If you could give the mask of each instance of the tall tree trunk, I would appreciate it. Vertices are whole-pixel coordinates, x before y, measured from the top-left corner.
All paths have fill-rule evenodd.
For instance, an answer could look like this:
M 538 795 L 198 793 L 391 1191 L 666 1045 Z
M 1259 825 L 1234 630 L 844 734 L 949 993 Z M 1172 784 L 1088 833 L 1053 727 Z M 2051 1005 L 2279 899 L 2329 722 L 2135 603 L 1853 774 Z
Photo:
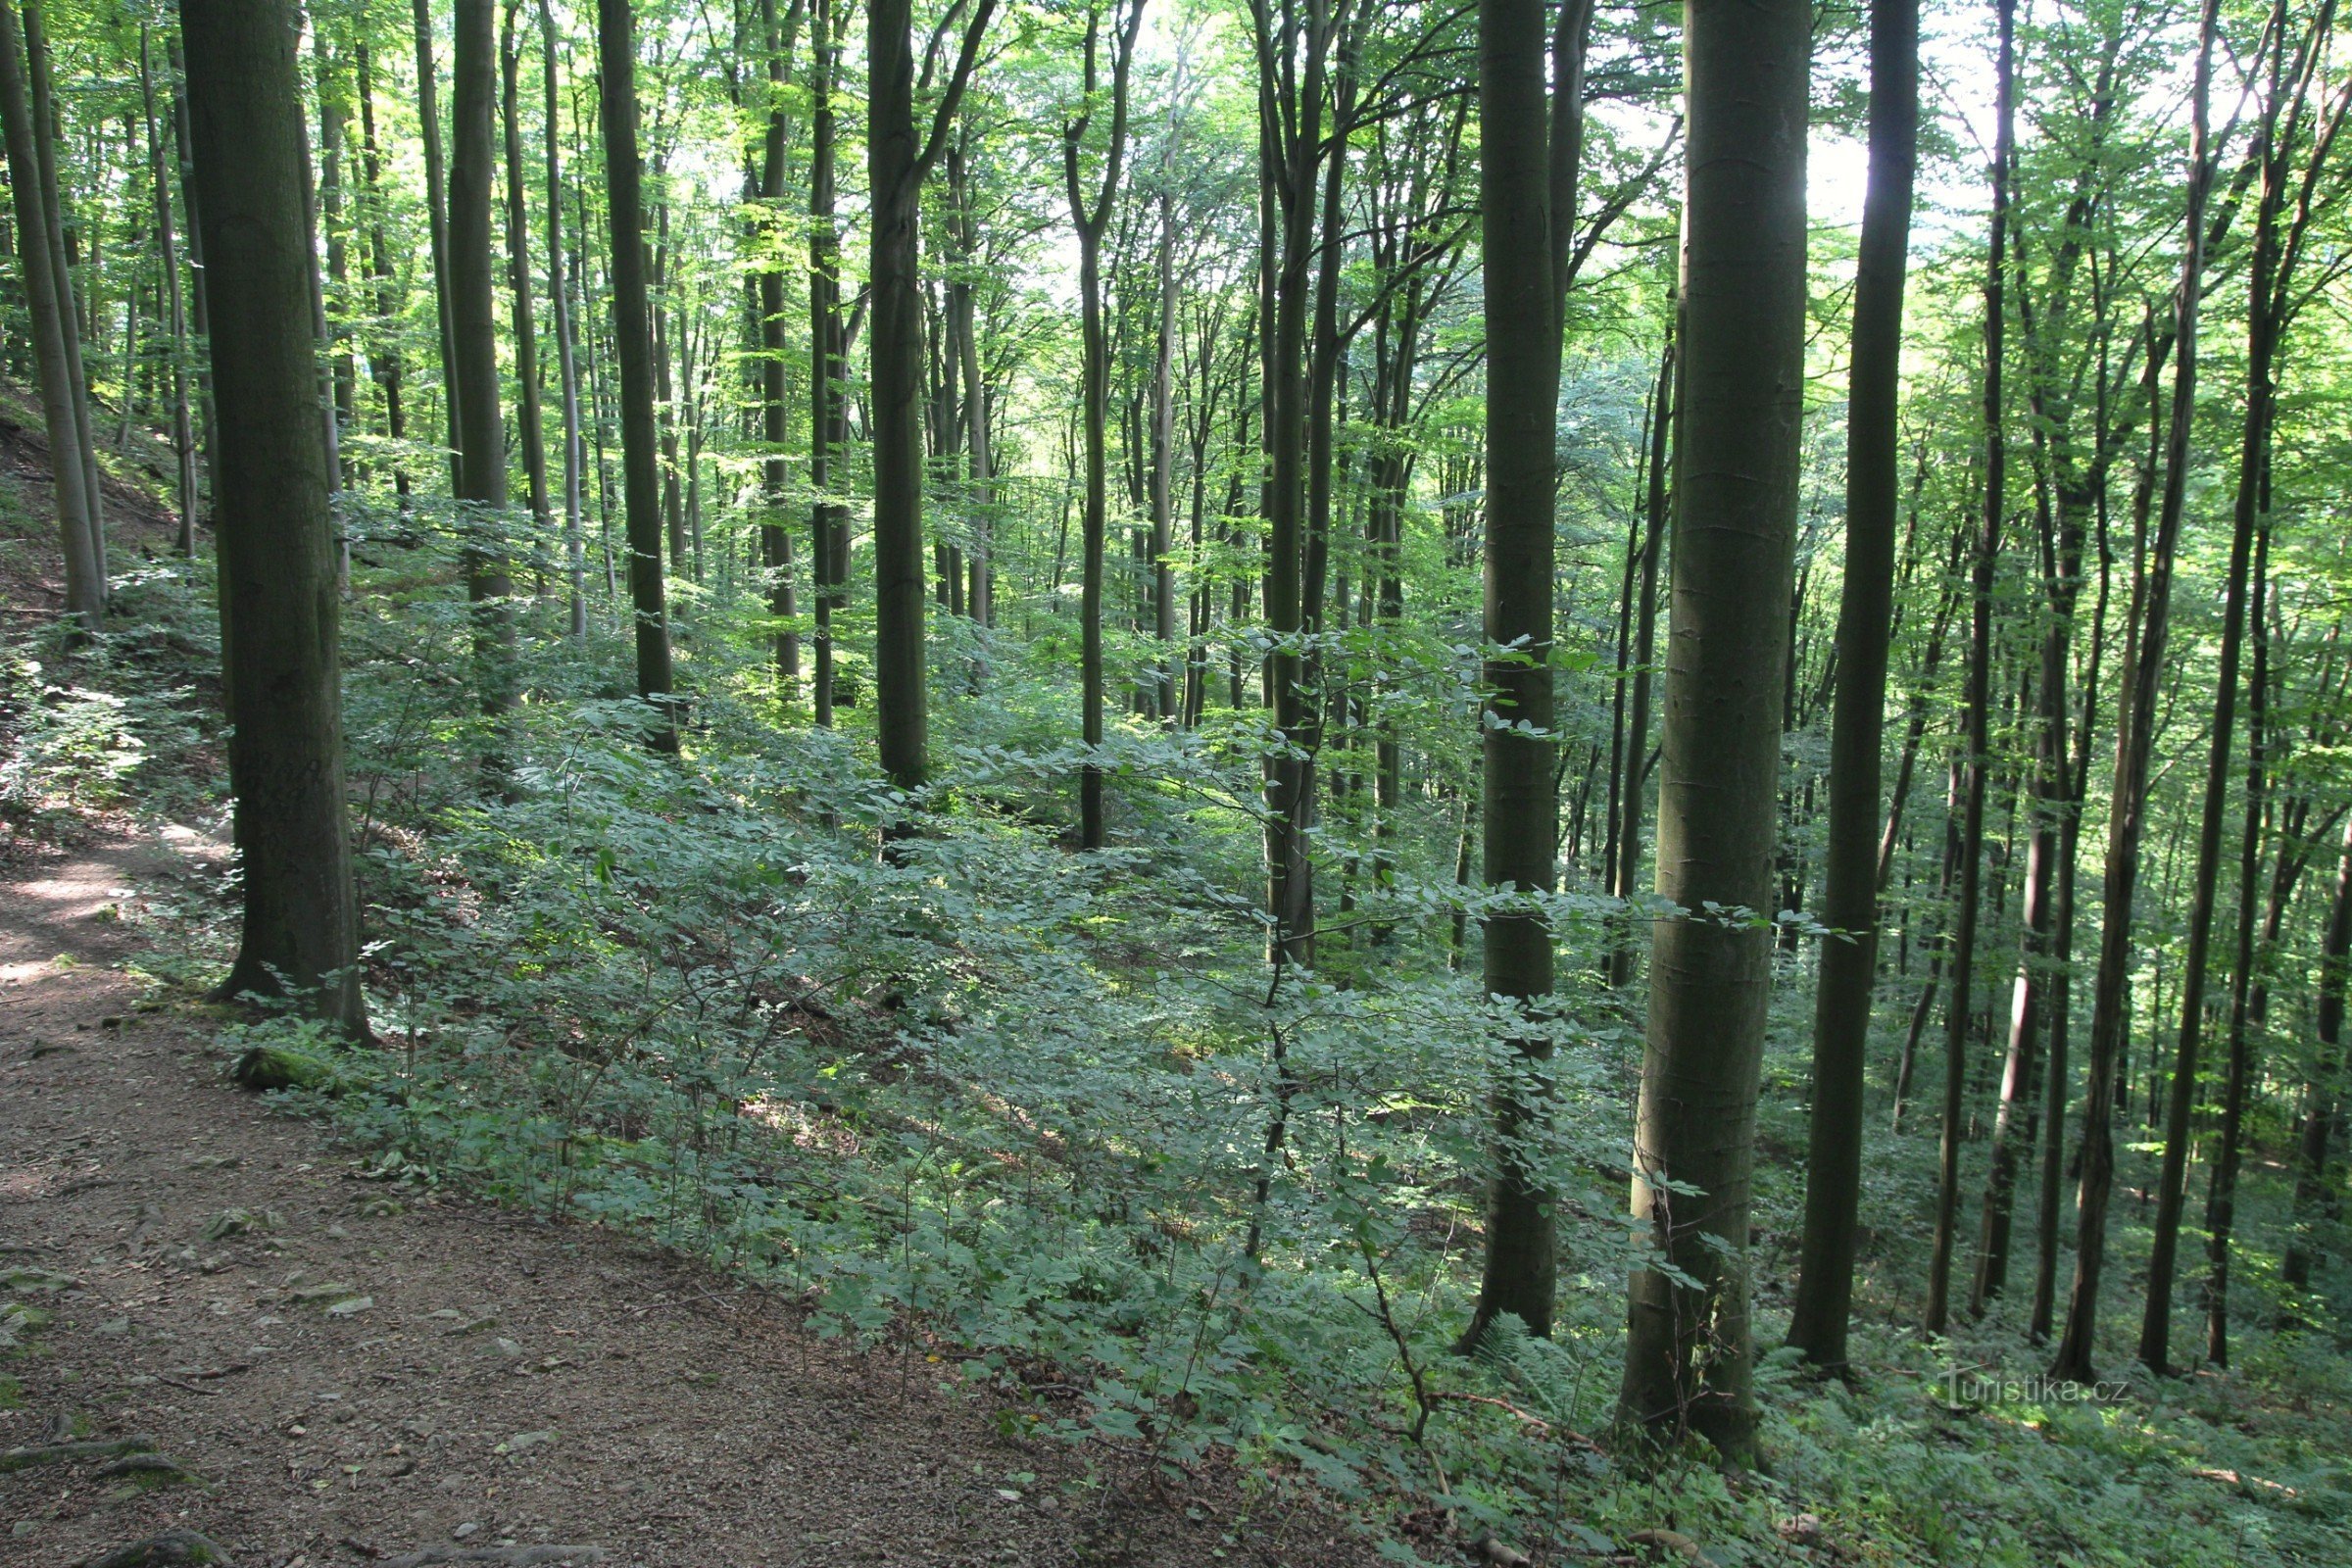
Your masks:
M 29 86 L 33 151 L 51 253 L 51 275 L 60 310 L 75 448 L 82 469 L 83 514 L 101 601 L 108 593 L 103 489 L 82 347 L 87 330 L 74 284 L 71 243 L 57 172 L 56 139 L 62 124 L 54 100 L 42 7 L 38 0 L 23 0 L 23 37 Z
M 1984 288 L 1983 422 L 1985 444 L 1985 473 L 1981 525 L 1972 571 L 1972 615 L 1966 702 L 1957 906 L 1953 916 L 1944 1088 L 1940 1120 L 1935 1228 L 1924 1324 L 1929 1334 L 1941 1334 L 1948 1325 L 1951 1267 L 1959 1217 L 1959 1166 L 1967 1079 L 1967 1032 L 1974 1001 L 1974 961 L 1980 922 L 1984 808 L 1989 772 L 1989 720 L 1994 583 L 2006 508 L 2006 447 L 2003 393 L 2006 311 L 2005 292 L 2011 168 L 2014 143 L 2014 0 L 1996 0 L 1997 26 L 1996 106 L 1998 121 L 1992 170 L 1993 196 Z
M 188 340 L 180 274 L 178 244 L 156 99 L 150 30 L 143 23 L 139 34 L 140 78 L 145 135 L 154 207 L 166 327 L 170 335 L 172 436 L 179 500 L 178 550 L 183 557 L 193 557 L 196 514 L 200 500 L 196 451 L 187 385 Z
M 344 452 L 344 434 L 355 427 L 358 370 L 346 335 L 332 324 L 335 315 L 345 311 L 349 270 L 348 238 L 344 216 L 344 131 L 348 116 L 340 79 L 321 17 L 314 15 L 312 31 L 319 121 L 318 221 L 326 257 L 326 288 L 322 290 L 320 315 L 327 327 L 321 346 L 328 366 L 330 416 L 336 421 L 333 448 L 338 491 L 354 482 L 354 466 Z
M 1175 589 L 1172 505 L 1175 454 L 1173 365 L 1176 332 L 1173 212 L 1171 195 L 1163 185 L 1157 200 L 1160 232 L 1157 249 L 1157 336 L 1151 395 L 1151 468 L 1152 572 L 1154 637 L 1161 644 L 1154 710 L 1163 722 L 1177 721 L 1179 681 L 1175 640 Z
M 1746 1269 L 1753 1132 L 1771 968 L 1771 933 L 1760 921 L 1771 898 L 1783 677 L 1796 516 L 1806 277 L 1805 143 L 1812 9 L 1798 0 L 1761 0 L 1747 7 L 1691 6 L 1686 32 L 1688 185 L 1672 607 L 1657 835 L 1657 893 L 1684 912 L 1653 922 L 1650 1005 L 1635 1143 L 1632 1207 L 1688 1285 L 1654 1268 L 1632 1279 L 1622 1417 L 1655 1433 L 1695 1430 L 1736 1463 L 1753 1456 L 1755 1424 Z M 1715 906 L 1750 914 L 1721 920 L 1702 912 Z
M 493 104 L 496 75 L 495 0 L 458 0 L 453 63 L 452 154 L 449 174 L 449 278 L 461 416 L 459 487 L 477 690 L 481 712 L 498 722 L 515 704 L 514 589 L 504 550 L 507 466 L 499 382 L 492 258 Z M 503 738 L 492 738 L 484 770 L 500 788 L 510 762 Z
M 642 178 L 634 74 L 635 48 L 630 0 L 599 0 L 599 62 L 602 78 L 601 106 L 611 235 L 610 267 L 615 359 L 618 363 L 628 579 L 633 617 L 638 695 L 656 710 L 647 743 L 656 752 L 676 753 L 679 743 L 663 574 L 650 317 L 643 232 Z
M 1618 900 L 1632 900 L 1640 872 L 1650 749 L 1658 577 L 1665 537 L 1671 525 L 1668 465 L 1671 460 L 1670 438 L 1679 399 L 1676 343 L 1680 307 L 1670 306 L 1653 401 L 1646 465 L 1645 536 L 1639 566 L 1639 583 L 1633 629 L 1631 695 L 1628 707 L 1623 777 L 1617 791 L 1619 819 L 1612 835 L 1614 846 L 1611 892 Z M 1634 917 L 1629 907 L 1621 935 L 1611 943 L 1607 979 L 1612 988 L 1622 989 L 1632 983 L 1638 958 Z
M 450 261 L 448 204 L 430 0 L 414 0 L 413 7 L 417 77 L 417 111 L 420 127 L 443 378 L 443 396 L 452 494 L 462 494 L 460 394 Z
M 923 530 L 922 296 L 918 276 L 921 186 L 942 149 L 970 76 L 997 0 L 976 0 L 967 17 L 956 59 L 947 72 L 927 134 L 917 132 L 910 0 L 868 0 L 868 164 L 870 196 L 869 418 L 874 469 L 873 526 L 876 579 L 875 688 L 878 750 L 883 770 L 901 791 L 919 791 L 929 778 Z
M 1306 430 L 1305 380 L 1307 328 L 1316 208 L 1314 176 L 1322 149 L 1330 50 L 1341 17 L 1316 9 L 1300 24 L 1286 16 L 1278 34 L 1265 7 L 1254 9 L 1261 80 L 1298 82 L 1295 104 L 1279 104 L 1271 93 L 1260 95 L 1261 318 L 1273 323 L 1262 345 L 1261 388 L 1265 464 L 1261 512 L 1266 520 L 1263 616 L 1269 641 L 1261 687 L 1282 742 L 1265 763 L 1264 806 L 1270 955 L 1283 963 L 1306 964 L 1312 956 L 1312 867 L 1306 835 L 1313 791 L 1302 644 Z
M 567 581 L 567 626 L 573 638 L 585 639 L 588 627 L 585 589 L 582 482 L 585 455 L 581 426 L 578 367 L 563 227 L 563 178 L 558 128 L 558 43 L 553 15 L 553 0 L 538 0 L 544 82 L 544 145 L 547 178 L 547 231 L 551 316 L 556 337 L 563 424 L 564 529 Z
M 46 241 L 51 227 L 36 147 L 37 131 L 26 86 L 24 43 L 13 6 L 0 4 L 0 116 L 4 116 L 11 184 L 35 359 L 38 369 L 53 489 L 67 577 L 67 610 L 91 633 L 104 628 L 107 581 L 91 516 L 67 340 L 75 330 L 70 299 L 61 285 L 54 250 Z
M 828 727 L 833 723 L 835 664 L 833 619 L 849 570 L 846 510 L 827 495 L 847 431 L 842 384 L 845 348 L 840 307 L 839 238 L 835 219 L 836 121 L 832 95 L 838 65 L 838 42 L 834 26 L 833 0 L 810 0 L 811 45 L 809 217 L 810 403 L 811 483 L 817 494 L 810 520 L 814 612 L 813 717 L 817 725 Z
M 1856 291 L 1848 407 L 1847 525 L 1838 642 L 1842 667 L 1833 709 L 1823 921 L 1835 934 L 1822 942 L 1815 1010 L 1812 1111 L 1804 1226 L 1789 1341 L 1816 1367 L 1844 1369 L 1860 1189 L 1866 1056 L 1876 977 L 1880 920 L 1876 852 L 1881 813 L 1880 773 L 1897 534 L 1901 326 L 1917 143 L 1919 0 L 1875 0 L 1871 15 L 1870 163 Z
M 339 674 L 339 597 L 326 451 L 316 416 L 317 360 L 310 307 L 311 253 L 304 125 L 293 9 L 288 0 L 184 0 L 180 8 L 196 178 L 219 330 L 213 354 L 220 416 L 216 481 L 225 680 L 232 723 L 229 760 L 244 904 L 242 939 L 222 995 L 292 993 L 298 1008 L 360 1037 L 366 1034 L 345 802 Z
M 2315 1027 L 2318 1051 L 2304 1088 L 2294 1163 L 2293 1224 L 2281 1263 L 2281 1284 L 2298 1293 L 2308 1288 L 2316 1250 L 2310 1238 L 2325 1207 L 2329 1148 L 2342 1095 L 2347 976 L 2352 970 L 2352 815 L 2347 816 L 2337 878 L 2323 940 Z M 2290 1303 L 2290 1319 L 2300 1308 Z
M 2141 1362 L 2159 1374 L 2170 1371 L 2170 1327 L 2208 982 L 2242 653 L 2246 625 L 2250 562 L 2260 511 L 2260 478 L 2267 438 L 2277 328 L 2270 292 L 2278 268 L 2278 215 L 2285 194 L 2275 160 L 2266 159 L 2270 173 L 2259 201 L 2249 276 L 2254 308 L 2248 334 L 2248 405 L 2233 514 L 2213 712 L 2182 973 L 2180 1025 L 2168 1097 L 2147 1288 L 2137 1353 Z M 2269 113 L 2278 113 L 2275 84 Z
M 964 436 L 969 467 L 972 542 L 966 609 L 972 620 L 981 626 L 994 626 L 995 548 L 993 499 L 993 457 L 989 394 L 981 364 L 975 285 L 967 278 L 951 283 L 952 307 L 958 320 L 956 332 L 965 422 Z M 961 147 L 951 145 L 948 155 L 950 183 L 961 235 L 958 245 L 967 261 L 977 262 L 979 234 L 968 172 Z
M 508 0 L 501 42 L 502 98 L 506 187 L 505 230 L 516 375 L 517 440 L 525 471 L 527 496 L 533 524 L 530 558 L 543 563 L 553 526 L 544 439 L 539 352 L 532 300 L 528 220 L 528 192 L 521 152 L 519 81 L 520 51 L 515 25 L 519 0 Z M 535 574 L 544 594 L 547 574 L 542 564 Z
M 2240 1150 L 2253 1056 L 2251 1008 L 2255 962 L 2257 891 L 2267 789 L 2266 720 L 2269 678 L 2269 644 L 2264 623 L 2269 559 L 2270 527 L 2265 507 L 2258 522 L 2247 612 L 2255 645 L 2248 687 L 2248 760 L 2239 864 L 2239 898 L 2231 976 L 2226 1086 L 2207 1203 L 2206 1357 L 2218 1369 L 2229 1366 L 2229 1281 Z M 2290 847 L 2281 845 L 2282 867 Z
M 764 564 L 769 572 L 768 609 L 779 623 L 772 642 L 780 689 L 788 696 L 796 691 L 800 678 L 800 639 L 793 623 L 798 613 L 791 536 L 783 520 L 789 481 L 789 466 L 784 450 L 789 438 L 785 367 L 784 276 L 780 258 L 758 276 L 760 427 L 766 453 L 762 467 L 764 518 L 760 530 Z M 774 0 L 761 0 L 762 51 L 765 57 L 770 105 L 764 122 L 759 195 L 770 214 L 780 213 L 784 189 L 787 127 L 783 92 L 788 75 L 787 45 L 778 30 Z
M 404 393 L 405 372 L 396 324 L 401 293 L 388 236 L 379 146 L 375 130 L 371 51 L 363 36 L 354 47 L 363 133 L 362 169 L 368 223 L 375 332 L 368 349 L 369 362 L 384 400 L 386 434 L 396 449 L 407 439 L 407 425 Z M 404 459 L 396 453 L 393 462 L 395 490 L 404 514 L 411 505 L 412 483 Z
M 2212 167 L 2209 115 L 2218 0 L 2203 0 L 2192 97 L 2192 127 L 2181 274 L 2175 301 L 2174 347 L 2176 369 L 2166 435 L 2163 491 L 2138 607 L 2139 637 L 2118 690 L 2119 729 L 2104 887 L 2104 923 L 2094 988 L 2092 1032 L 2078 1201 L 2077 1255 L 2064 1327 L 2051 1375 L 2082 1383 L 2096 1380 L 2091 1357 L 2114 1175 L 2115 1076 L 2128 1023 L 2132 916 L 2148 800 L 2148 773 L 2169 627 L 2169 602 L 2183 510 L 2195 392 L 2198 312 L 2202 289 Z
M 209 350 L 210 328 L 209 292 L 198 207 L 195 197 L 191 135 L 184 93 L 175 84 L 172 91 L 172 125 L 185 223 L 189 269 L 188 317 L 192 336 L 204 470 L 208 474 L 213 467 L 217 424 Z M 167 44 L 167 58 L 174 82 L 185 80 L 179 41 L 175 32 Z
M 1490 892 L 1517 900 L 1485 919 L 1483 988 L 1503 1005 L 1528 1011 L 1531 1028 L 1507 1044 L 1508 1063 L 1494 1090 L 1495 1168 L 1489 1185 L 1485 1259 L 1477 1304 L 1461 1344 L 1475 1347 L 1494 1318 L 1514 1315 L 1532 1335 L 1550 1331 L 1556 1269 L 1553 1204 L 1539 1153 L 1548 1122 L 1550 1039 L 1532 1009 L 1553 991 L 1553 936 L 1536 899 L 1555 889 L 1556 796 L 1552 774 L 1553 511 L 1561 318 L 1554 292 L 1551 170 L 1542 0 L 1481 0 L 1478 6 L 1483 294 L 1488 356 L 1485 429 L 1489 473 L 1484 599 L 1486 642 L 1499 650 L 1485 665 L 1482 879 Z
M 1084 58 L 1085 107 L 1062 127 L 1064 184 L 1079 244 L 1085 457 L 1082 514 L 1081 664 L 1082 743 L 1090 753 L 1080 774 L 1080 841 L 1082 850 L 1100 850 L 1105 841 L 1104 769 L 1093 759 L 1104 741 L 1104 677 L 1102 636 L 1106 519 L 1106 411 L 1109 367 L 1101 273 L 1102 239 L 1117 199 L 1127 134 L 1130 70 L 1143 10 L 1142 0 L 1131 0 L 1125 24 L 1112 21 L 1111 63 L 1112 113 L 1100 179 L 1091 197 L 1081 167 L 1099 80 L 1102 21 L 1100 9 L 1089 9 Z

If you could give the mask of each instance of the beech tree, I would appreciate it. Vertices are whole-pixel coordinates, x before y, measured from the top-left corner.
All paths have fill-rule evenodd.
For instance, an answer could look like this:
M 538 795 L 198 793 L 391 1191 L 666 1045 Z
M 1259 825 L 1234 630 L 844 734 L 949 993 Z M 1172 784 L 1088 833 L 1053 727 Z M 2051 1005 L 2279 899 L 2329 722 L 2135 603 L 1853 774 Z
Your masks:
M 181 10 L 194 168 L 210 275 L 213 376 L 220 416 L 215 468 L 224 677 L 232 727 L 228 762 L 244 904 L 237 956 L 219 992 L 225 997 L 289 995 L 301 1009 L 358 1036 L 366 1036 L 346 807 L 339 652 L 340 602 L 327 454 L 318 418 L 304 125 L 293 7 L 281 0 L 187 0 Z
M 1657 893 L 1680 910 L 1652 921 L 1648 1018 L 1634 1148 L 1633 1209 L 1681 1277 L 1645 1267 L 1632 1281 L 1621 1414 L 1630 1427 L 1659 1434 L 1699 1433 L 1737 1463 L 1753 1455 L 1755 1423 L 1746 1255 L 1753 1133 L 1772 950 L 1769 909 L 1798 472 L 1805 272 L 1805 142 L 1810 9 L 1774 0 L 1750 8 L 1694 4 L 1686 19 L 1688 190 L 1684 207 L 1682 393 L 1677 413 L 1674 564 L 1657 833 Z

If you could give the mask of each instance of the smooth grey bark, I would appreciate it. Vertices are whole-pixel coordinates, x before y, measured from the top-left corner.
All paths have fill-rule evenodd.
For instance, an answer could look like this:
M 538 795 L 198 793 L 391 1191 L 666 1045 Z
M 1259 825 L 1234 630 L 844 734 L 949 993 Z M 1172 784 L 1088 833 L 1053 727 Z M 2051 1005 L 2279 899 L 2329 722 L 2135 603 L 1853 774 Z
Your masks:
M 1656 844 L 1657 893 L 1679 912 L 1653 920 L 1650 1000 L 1634 1153 L 1633 1211 L 1690 1286 L 1646 1267 L 1632 1278 L 1621 1415 L 1627 1426 L 1664 1438 L 1694 1431 L 1737 1464 L 1753 1457 L 1756 1422 L 1746 1269 L 1754 1122 L 1771 968 L 1770 900 L 1796 514 L 1806 286 L 1805 149 L 1812 13 L 1803 0 L 1761 0 L 1742 6 L 1689 0 L 1685 35 L 1689 173 L 1684 234 L 1682 406 L 1678 414 L 1671 614 Z

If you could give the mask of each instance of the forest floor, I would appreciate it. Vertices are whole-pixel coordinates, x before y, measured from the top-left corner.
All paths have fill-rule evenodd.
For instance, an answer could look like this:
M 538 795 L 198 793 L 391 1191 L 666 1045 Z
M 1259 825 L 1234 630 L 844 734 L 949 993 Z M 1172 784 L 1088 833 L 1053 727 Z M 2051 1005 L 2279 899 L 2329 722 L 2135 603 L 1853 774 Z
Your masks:
M 1216 1486 L 1163 1497 L 1058 1446 L 1003 1437 L 985 1404 L 944 1395 L 926 1362 L 846 1351 L 799 1331 L 788 1303 L 637 1244 L 373 1182 L 360 1157 L 227 1085 L 204 1040 L 122 972 L 127 906 L 172 883 L 215 876 L 220 847 L 179 829 L 35 853 L 0 875 L 0 1283 L 39 1312 L 20 1328 L 34 1353 L 9 1362 L 0 1393 L 1 1450 L 131 1440 L 173 1468 L 101 1449 L 0 1474 L 0 1563 L 72 1565 L 159 1532 L 196 1530 L 242 1566 L 453 1561 L 505 1547 L 504 1561 L 566 1561 L 554 1545 L 597 1547 L 613 1564 L 999 1563 L 1311 1561 L 1342 1553 L 1305 1516 L 1240 1522 Z

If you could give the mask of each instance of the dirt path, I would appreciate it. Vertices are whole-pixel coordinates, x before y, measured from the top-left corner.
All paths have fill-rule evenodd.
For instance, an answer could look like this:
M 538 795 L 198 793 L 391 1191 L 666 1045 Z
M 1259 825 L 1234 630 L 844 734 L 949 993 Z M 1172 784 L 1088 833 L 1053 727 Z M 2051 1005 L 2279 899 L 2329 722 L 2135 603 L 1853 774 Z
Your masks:
M 1333 1541 L 1301 1519 L 1247 1520 L 1230 1486 L 1173 1498 L 1089 1481 L 1082 1455 L 998 1436 L 991 1409 L 936 1391 L 938 1367 L 849 1354 L 799 1334 L 774 1300 L 605 1234 L 558 1228 L 449 1199 L 418 1200 L 364 1179 L 353 1153 L 225 1086 L 197 1039 L 110 965 L 128 948 L 114 907 L 190 866 L 164 842 L 121 840 L 22 866 L 0 882 L 0 1298 L 53 1314 L 0 1369 L 22 1386 L 15 1407 L 0 1407 L 0 1449 L 138 1436 L 190 1478 L 153 1487 L 153 1468 L 102 1475 L 112 1455 L 80 1456 L 0 1472 L 0 1565 L 71 1565 L 162 1531 L 200 1531 L 241 1568 L 468 1560 L 461 1555 L 564 1544 L 601 1548 L 606 1562 L 662 1568 L 881 1562 L 944 1564 L 1365 1560 L 1367 1544 Z

